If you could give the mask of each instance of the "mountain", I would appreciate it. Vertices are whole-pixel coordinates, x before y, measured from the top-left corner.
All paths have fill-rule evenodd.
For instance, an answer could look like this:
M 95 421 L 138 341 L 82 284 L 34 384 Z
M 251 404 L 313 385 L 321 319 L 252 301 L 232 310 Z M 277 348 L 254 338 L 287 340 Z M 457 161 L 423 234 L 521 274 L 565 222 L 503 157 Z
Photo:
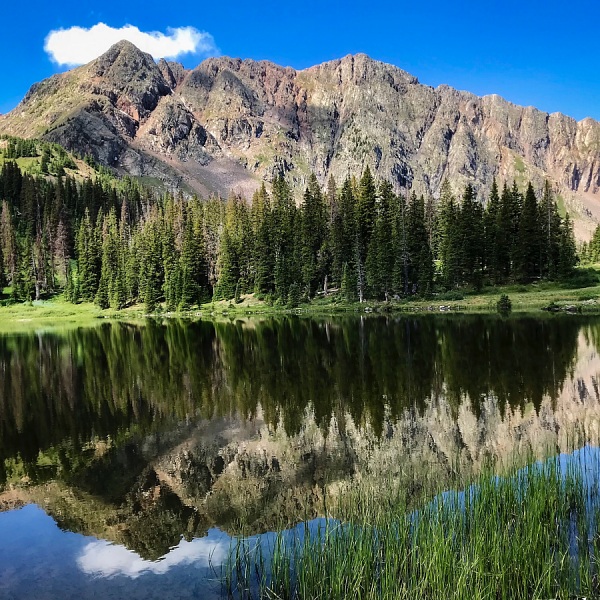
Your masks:
M 207 59 L 190 72 L 175 62 L 155 61 L 128 42 L 120 42 L 93 62 L 34 85 L 15 110 L 0 118 L 0 133 L 48 139 L 81 154 L 90 154 L 102 163 L 137 176 L 160 179 L 171 187 L 184 187 L 202 194 L 213 192 L 227 194 L 232 188 L 247 194 L 282 170 L 297 189 L 302 188 L 313 170 L 323 185 L 332 174 L 339 183 L 349 174 L 359 174 L 367 163 L 378 177 L 391 180 L 397 189 L 437 196 L 444 178 L 448 178 L 458 194 L 467 182 L 474 184 L 484 199 L 494 177 L 523 186 L 530 179 L 538 189 L 549 178 L 563 205 L 575 215 L 578 237 L 586 237 L 600 218 L 600 124 L 589 118 L 579 121 L 558 113 L 548 114 L 531 107 L 519 107 L 495 95 L 480 97 L 442 85 L 436 88 L 420 84 L 416 78 L 401 69 L 358 54 L 299 71 L 267 62 L 220 57 Z
M 556 398 L 545 396 L 540 405 L 504 406 L 494 394 L 472 401 L 466 395 L 458 406 L 445 394 L 428 400 L 423 410 L 408 407 L 397 419 L 385 418 L 383 435 L 366 422 L 358 426 L 350 415 L 342 411 L 325 426 L 312 412 L 305 413 L 299 433 L 291 434 L 267 424 L 260 408 L 251 421 L 233 416 L 183 423 L 175 429 L 158 431 L 119 447 L 99 440 L 86 446 L 89 458 L 80 460 L 75 474 L 61 470 L 57 480 L 36 482 L 28 477 L 5 489 L 0 486 L 0 511 L 35 502 L 55 518 L 62 528 L 111 540 L 155 561 L 178 543 L 182 534 L 204 536 L 208 528 L 216 525 L 232 534 L 265 532 L 321 515 L 326 497 L 330 508 L 340 493 L 362 481 L 367 489 L 385 489 L 386 483 L 414 476 L 414 501 L 429 488 L 426 482 L 449 483 L 453 472 L 477 473 L 492 462 L 501 470 L 524 458 L 542 458 L 559 452 L 565 453 L 585 444 L 599 445 L 600 394 L 597 381 L 600 358 L 594 341 L 582 334 L 578 340 L 578 355 Z

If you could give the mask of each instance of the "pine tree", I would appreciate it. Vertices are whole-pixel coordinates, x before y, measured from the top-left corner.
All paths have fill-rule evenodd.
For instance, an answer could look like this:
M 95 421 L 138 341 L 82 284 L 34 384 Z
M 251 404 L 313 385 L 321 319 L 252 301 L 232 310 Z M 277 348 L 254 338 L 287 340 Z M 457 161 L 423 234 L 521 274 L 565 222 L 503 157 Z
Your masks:
M 85 214 L 80 226 L 77 237 L 77 253 L 79 284 L 80 299 L 84 301 L 93 301 L 98 289 L 101 261 L 99 255 L 99 244 L 96 236 L 96 232 L 91 220 L 89 210 L 86 209 Z
M 357 288 L 357 284 L 353 269 L 349 267 L 348 263 L 344 263 L 342 270 L 342 275 L 340 287 L 341 297 L 347 302 L 352 302 L 356 301 L 357 296 L 356 292 Z
M 101 272 L 101 276 L 99 282 L 98 288 L 94 299 L 94 303 L 102 309 L 107 309 L 109 306 L 108 279 L 108 277 L 106 274 L 108 271 L 108 267 L 103 264 Z
M 51 265 L 50 259 L 51 255 L 50 246 L 47 236 L 47 229 L 39 228 L 33 241 L 31 248 L 31 267 L 35 292 L 34 294 L 35 300 L 40 300 L 43 295 L 54 290 L 54 274 Z
M 174 223 L 170 217 L 165 217 L 166 222 L 163 225 L 163 230 L 162 255 L 164 274 L 164 294 L 167 311 L 175 311 L 180 301 L 180 275 L 179 256 L 176 249 L 175 238 Z M 169 211 L 167 207 L 165 212 Z
M 560 248 L 560 236 L 561 220 L 558 212 L 558 208 L 551 189 L 550 183 L 546 179 L 544 187 L 542 198 L 539 208 L 540 238 L 540 276 L 552 279 L 557 277 Z
M 14 281 L 17 268 L 17 254 L 15 233 L 12 221 L 12 215 L 8 203 L 5 199 L 2 203 L 2 209 L 0 213 L 0 244 L 2 247 L 4 265 L 9 285 L 14 285 Z
M 579 253 L 581 263 L 587 264 L 591 262 L 591 260 L 589 252 L 589 247 L 588 243 L 586 241 L 582 242 L 581 247 Z
M 15 207 L 19 204 L 23 179 L 21 171 L 16 162 L 12 161 L 9 161 L 4 163 L 0 172 L 3 186 L 3 194 L 0 195 L 8 202 L 9 206 Z
M 147 223 L 143 232 L 143 251 L 140 260 L 140 292 L 147 312 L 151 313 L 155 311 L 160 301 L 164 274 L 162 260 L 161 238 L 157 220 L 154 218 Z
M 41 225 L 41 207 L 37 187 L 34 179 L 27 175 L 22 180 L 21 192 L 20 193 L 19 202 L 21 209 L 21 217 L 19 221 L 19 230 L 23 235 L 27 235 L 33 238 Z
M 199 223 L 194 223 L 192 215 L 188 215 L 186 222 L 182 247 L 180 267 L 181 277 L 181 300 L 180 304 L 181 308 L 187 308 L 195 304 L 199 304 L 208 299 L 208 284 L 206 272 L 205 252 L 203 245 L 203 240 L 200 231 Z
M 518 280 L 520 276 L 519 272 L 519 253 L 520 249 L 519 240 L 519 235 L 520 223 L 522 215 L 524 200 L 522 193 L 518 190 L 517 183 L 514 181 L 509 193 L 510 229 L 506 239 L 509 245 L 510 263 L 510 277 L 514 280 Z
M 48 174 L 49 172 L 50 158 L 50 151 L 49 147 L 45 146 L 43 150 L 41 160 L 40 167 L 42 174 Z
M 3 292 L 3 288 L 6 287 L 7 283 L 4 258 L 2 250 L 2 246 L 0 243 L 0 297 Z
M 424 198 L 413 193 L 408 207 L 407 222 L 407 246 L 409 261 L 408 278 L 409 294 L 427 295 L 431 290 L 433 275 L 433 259 L 429 245 L 429 239 L 425 224 L 425 205 Z
M 511 191 L 505 183 L 503 187 L 500 203 L 500 209 L 498 213 L 496 247 L 496 258 L 499 278 L 498 282 L 505 281 L 512 277 L 513 273 L 513 254 L 516 243 L 520 211 L 520 195 L 515 185 Z
M 367 164 L 360 181 L 356 207 L 356 237 L 355 262 L 359 299 L 361 302 L 365 299 L 366 291 L 366 262 L 368 250 L 375 223 L 376 189 L 370 169 Z
M 16 263 L 17 265 L 12 287 L 12 298 L 16 300 L 25 301 L 32 301 L 36 296 L 36 283 L 38 283 L 36 276 L 36 250 L 34 242 L 29 235 L 16 239 Z
M 460 279 L 479 290 L 482 283 L 483 253 L 483 216 L 481 204 L 476 199 L 473 187 L 469 183 L 465 189 L 459 216 L 460 260 Z
M 595 229 L 590 242 L 588 251 L 589 257 L 590 262 L 600 262 L 600 224 Z
M 299 283 L 295 282 L 290 285 L 287 301 L 288 308 L 295 308 L 299 306 L 301 298 L 300 288 Z
M 255 290 L 260 293 L 272 293 L 274 289 L 274 268 L 275 258 L 273 241 L 270 199 L 263 182 L 263 186 L 253 195 L 251 212 L 252 226 L 255 241 L 254 250 L 255 280 Z
M 428 244 L 433 256 L 435 256 L 437 252 L 436 242 L 437 220 L 437 213 L 435 200 L 431 197 L 428 197 L 425 206 L 425 223 L 428 239 Z
M 444 286 L 450 289 L 454 288 L 461 283 L 460 262 L 460 249 L 459 213 L 453 193 L 447 180 L 442 184 L 442 191 L 440 199 L 437 234 L 439 253 L 439 258 L 441 265 L 441 276 Z
M 118 228 L 115 211 L 113 208 L 103 220 L 101 237 L 102 243 L 101 275 L 95 299 L 95 303 L 103 309 L 110 307 L 120 310 L 126 303 L 126 293 L 124 267 L 122 256 L 121 239 Z
M 65 288 L 64 292 L 65 300 L 72 303 L 77 303 L 79 300 L 79 291 L 77 273 L 75 268 L 73 264 L 69 264 L 67 268 L 67 272 L 66 279 Z
M 171 312 L 178 310 L 180 306 L 182 295 L 182 277 L 180 261 L 179 258 L 165 276 L 165 297 L 166 309 Z M 182 305 L 181 308 L 187 308 Z
M 502 271 L 499 256 L 499 245 L 500 243 L 498 226 L 501 203 L 496 180 L 494 177 L 487 205 L 484 214 L 483 220 L 484 228 L 485 250 L 484 262 L 485 268 L 487 274 L 493 282 L 498 283 L 502 281 Z
M 61 217 L 58 223 L 53 243 L 53 256 L 58 266 L 61 275 L 66 284 L 70 258 L 69 241 L 69 233 L 67 227 L 66 220 Z
M 382 298 L 389 299 L 392 289 L 393 279 L 394 255 L 392 241 L 392 208 L 395 200 L 391 184 L 383 181 L 379 189 L 379 195 L 376 206 L 376 215 L 374 229 L 367 254 L 366 267 L 367 282 L 370 295 L 376 298 Z
M 312 297 L 317 289 L 324 273 L 320 255 L 322 253 L 326 230 L 326 212 L 321 190 L 315 175 L 311 174 L 303 199 L 301 223 L 302 239 L 301 253 L 302 257 L 302 281 L 308 297 Z
M 330 231 L 330 241 L 329 245 L 331 249 L 332 261 L 332 278 L 334 285 L 341 286 L 341 282 L 344 265 L 348 265 L 351 258 L 354 254 L 353 248 L 356 238 L 355 207 L 355 199 L 353 193 L 351 181 L 348 177 L 343 184 L 338 204 L 338 208 L 334 215 Z
M 219 250 L 219 256 L 218 265 L 219 277 L 214 292 L 214 300 L 228 300 L 234 297 L 236 288 L 239 280 L 239 270 L 234 249 L 229 232 L 226 228 L 221 237 L 221 242 Z
M 142 252 L 141 247 L 142 241 L 140 233 L 132 237 L 130 244 L 125 257 L 125 287 L 127 291 L 127 296 L 131 301 L 136 302 L 140 299 L 140 257 Z
M 239 270 L 239 294 L 251 293 L 254 289 L 253 267 L 252 263 L 253 245 L 254 239 L 252 230 L 251 217 L 248 204 L 244 198 L 237 196 L 235 200 L 235 225 L 234 230 Z M 273 210 L 271 216 L 271 221 L 273 224 Z
M 561 279 L 566 279 L 573 275 L 573 270 L 577 263 L 576 247 L 571 219 L 567 213 L 561 227 L 560 234 L 560 247 L 559 252 L 558 275 Z
M 274 274 L 274 288 L 275 296 L 284 300 L 288 298 L 289 285 L 300 280 L 300 265 L 296 264 L 295 231 L 298 221 L 298 213 L 289 187 L 284 178 L 280 175 L 273 181 L 272 192 L 273 205 L 272 216 L 272 241 L 275 259 Z
M 196 220 L 198 224 L 196 229 L 201 232 L 202 244 L 208 284 L 207 285 L 208 289 L 211 294 L 217 280 L 217 268 L 218 252 L 224 217 L 224 205 L 221 199 L 215 198 L 202 202 L 195 198 L 191 203 L 191 209 L 194 214 L 197 214 Z M 255 258 L 253 253 L 253 263 L 256 264 Z M 253 230 L 254 239 L 256 236 L 255 230 Z
M 406 199 L 402 196 L 396 196 L 391 208 L 392 220 L 392 248 L 394 261 L 392 275 L 392 290 L 400 292 L 405 296 L 409 294 L 409 265 L 408 236 L 408 212 L 406 203 Z
M 529 281 L 539 274 L 540 270 L 539 264 L 540 256 L 540 241 L 541 235 L 539 223 L 539 211 L 535 194 L 532 184 L 529 183 L 523 203 L 514 255 L 515 259 L 515 276 L 521 281 Z

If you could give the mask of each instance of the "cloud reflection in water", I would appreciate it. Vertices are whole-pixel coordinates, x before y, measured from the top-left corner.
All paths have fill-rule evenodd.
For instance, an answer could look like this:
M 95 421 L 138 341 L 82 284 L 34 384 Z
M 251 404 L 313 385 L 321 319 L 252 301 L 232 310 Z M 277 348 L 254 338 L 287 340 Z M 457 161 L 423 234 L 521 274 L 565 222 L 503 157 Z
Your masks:
M 77 565 L 86 574 L 98 577 L 105 577 L 126 576 L 134 579 L 146 573 L 163 574 L 175 566 L 193 565 L 199 568 L 215 569 L 218 574 L 229 553 L 231 539 L 224 533 L 216 529 L 211 529 L 206 537 L 189 541 L 183 540 L 168 553 L 158 561 L 151 561 L 143 559 L 135 552 L 120 545 L 116 545 L 104 540 L 98 540 L 87 543 L 82 549 L 81 554 L 77 558 Z

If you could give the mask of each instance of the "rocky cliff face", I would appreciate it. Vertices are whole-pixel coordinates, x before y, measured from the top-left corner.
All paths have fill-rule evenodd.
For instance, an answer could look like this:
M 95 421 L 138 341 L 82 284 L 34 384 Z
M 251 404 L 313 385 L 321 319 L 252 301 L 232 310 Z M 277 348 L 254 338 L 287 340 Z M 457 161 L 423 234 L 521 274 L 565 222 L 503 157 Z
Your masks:
M 77 152 L 92 154 L 103 163 L 132 174 L 158 177 L 173 186 L 185 185 L 200 192 L 228 193 L 232 187 L 249 194 L 263 178 L 268 181 L 278 172 L 284 172 L 298 189 L 302 187 L 313 170 L 323 184 L 331 174 L 340 182 L 349 173 L 359 174 L 367 163 L 378 177 L 391 180 L 399 192 L 408 189 L 437 197 L 443 179 L 448 178 L 458 193 L 467 182 L 474 183 L 484 198 L 493 178 L 525 184 L 530 178 L 539 188 L 547 177 L 579 221 L 579 235 L 584 236 L 600 218 L 600 124 L 588 118 L 580 122 L 558 113 L 549 115 L 534 108 L 516 106 L 497 96 L 479 97 L 444 86 L 433 89 L 402 70 L 358 54 L 300 71 L 266 62 L 220 58 L 208 59 L 190 72 L 176 63 L 158 62 L 124 41 L 90 64 L 35 85 L 16 109 L 0 119 L 0 132 L 24 136 L 42 136 Z

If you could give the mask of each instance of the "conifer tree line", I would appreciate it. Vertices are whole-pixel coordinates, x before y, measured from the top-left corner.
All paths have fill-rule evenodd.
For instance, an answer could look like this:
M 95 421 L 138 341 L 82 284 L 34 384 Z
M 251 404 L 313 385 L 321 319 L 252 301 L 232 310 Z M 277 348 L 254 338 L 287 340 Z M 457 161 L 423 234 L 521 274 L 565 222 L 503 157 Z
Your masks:
M 77 170 L 77 166 L 71 155 L 61 146 L 54 143 L 33 139 L 24 139 L 5 135 L 1 135 L 0 140 L 2 147 L 2 154 L 5 159 L 12 160 L 23 158 L 40 158 L 39 164 L 37 161 L 30 165 L 30 169 L 38 172 L 40 174 L 62 176 L 66 175 L 65 169 Z M 97 167 L 89 157 L 85 157 L 85 162 L 97 169 Z
M 591 240 L 588 242 L 583 242 L 579 250 L 580 259 L 582 263 L 600 263 L 600 224 L 594 230 Z
M 169 311 L 185 309 L 210 300 L 236 300 L 248 292 L 292 307 L 319 294 L 336 293 L 347 301 L 415 296 L 426 297 L 436 291 L 505 283 L 569 277 L 578 259 L 570 218 L 561 218 L 548 182 L 539 199 L 530 183 L 523 195 L 515 184 L 499 189 L 495 182 L 484 206 L 469 184 L 458 198 L 446 181 L 438 200 L 396 194 L 389 181 L 376 182 L 367 166 L 359 179 L 349 176 L 339 188 L 332 178 L 323 190 L 313 174 L 298 205 L 285 178 L 277 176 L 269 193 L 264 183 L 249 202 L 234 194 L 227 201 L 191 199 L 166 194 L 159 197 L 129 180 L 116 185 L 87 180 L 78 184 L 71 177 L 43 178 L 22 174 L 15 162 L 7 161 L 0 172 L 0 276 L 16 300 L 37 299 L 62 290 L 71 302 L 93 301 L 102 307 L 120 308 L 142 301 L 150 312 L 163 304 Z

